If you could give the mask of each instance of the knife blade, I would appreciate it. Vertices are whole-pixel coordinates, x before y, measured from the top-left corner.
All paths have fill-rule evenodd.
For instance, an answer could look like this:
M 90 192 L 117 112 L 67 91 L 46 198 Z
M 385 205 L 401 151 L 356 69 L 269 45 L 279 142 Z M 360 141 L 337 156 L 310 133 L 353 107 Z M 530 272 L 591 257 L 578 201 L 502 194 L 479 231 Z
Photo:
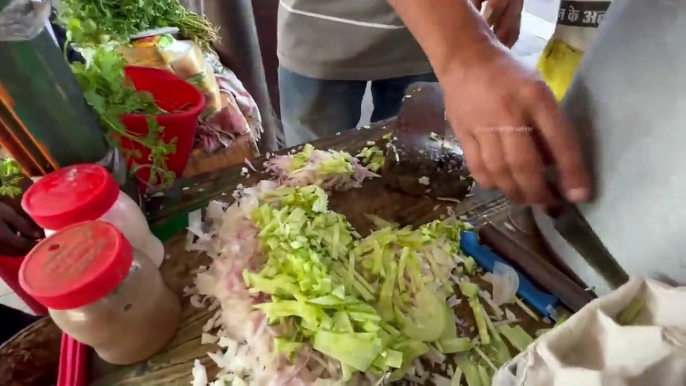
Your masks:
M 621 286 L 629 280 L 629 276 L 605 246 L 579 210 L 576 205 L 567 201 L 554 184 L 549 183 L 551 192 L 559 205 L 548 213 L 553 218 L 554 226 L 560 235 L 576 250 L 579 255 L 615 289 Z

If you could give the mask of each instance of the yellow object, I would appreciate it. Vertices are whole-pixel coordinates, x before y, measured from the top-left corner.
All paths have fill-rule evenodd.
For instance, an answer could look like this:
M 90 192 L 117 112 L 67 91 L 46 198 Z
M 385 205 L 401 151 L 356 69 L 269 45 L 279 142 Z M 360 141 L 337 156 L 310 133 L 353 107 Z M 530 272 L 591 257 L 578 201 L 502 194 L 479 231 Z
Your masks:
M 182 41 L 174 47 L 175 58 L 169 63 L 174 73 L 183 79 L 192 84 L 202 92 L 206 98 L 206 107 L 205 112 L 210 113 L 220 110 L 222 106 L 221 96 L 214 72 L 212 68 L 207 62 L 200 48 L 194 43 L 190 41 Z
M 174 43 L 175 39 L 173 37 L 166 35 L 157 35 L 138 39 L 132 42 L 131 46 L 135 48 L 155 47 L 159 47 L 164 48 Z
M 128 65 L 156 68 L 173 72 L 169 64 L 174 58 L 174 53 L 168 53 L 164 50 L 153 44 L 155 43 L 149 44 L 144 43 L 137 46 L 133 46 L 129 47 L 125 46 L 119 46 L 118 51 L 123 55 Z
M 607 11 L 611 7 L 612 0 L 560 0 L 555 30 L 551 39 L 546 46 L 537 64 L 537 68 L 558 101 L 563 99 L 575 75 L 584 53 L 591 45 L 604 18 Z
M 557 39 L 552 39 L 546 46 L 537 64 L 537 68 L 541 74 L 546 83 L 553 92 L 558 101 L 562 100 L 572 80 L 583 55 L 582 51 L 576 50 L 569 45 Z
M 172 39 L 171 43 L 165 36 L 156 36 L 141 39 L 137 41 L 130 47 L 123 46 L 118 49 L 129 65 L 149 67 L 170 71 L 198 88 L 206 96 L 206 107 L 204 113 L 208 115 L 221 109 L 222 105 L 221 94 L 213 70 L 206 61 L 202 52 L 195 43 L 188 41 L 176 41 Z

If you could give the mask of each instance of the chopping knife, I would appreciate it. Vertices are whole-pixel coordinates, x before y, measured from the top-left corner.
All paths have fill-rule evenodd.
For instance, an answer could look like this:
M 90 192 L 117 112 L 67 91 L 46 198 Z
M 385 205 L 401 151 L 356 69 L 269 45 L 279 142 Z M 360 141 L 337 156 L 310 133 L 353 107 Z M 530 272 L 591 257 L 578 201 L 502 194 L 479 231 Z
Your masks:
M 587 222 L 576 205 L 568 202 L 553 183 L 549 183 L 551 192 L 558 203 L 557 207 L 549 211 L 549 215 L 553 218 L 555 230 L 576 250 L 579 255 L 615 289 L 621 286 L 629 280 L 629 276 L 604 245 L 600 239 Z

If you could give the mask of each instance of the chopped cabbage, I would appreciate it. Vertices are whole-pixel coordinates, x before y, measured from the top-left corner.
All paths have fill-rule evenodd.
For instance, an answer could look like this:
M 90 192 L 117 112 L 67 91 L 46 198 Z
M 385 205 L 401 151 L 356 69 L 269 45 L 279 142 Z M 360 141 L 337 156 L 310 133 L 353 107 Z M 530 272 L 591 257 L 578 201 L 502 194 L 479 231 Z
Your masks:
M 192 213 L 188 249 L 207 253 L 214 260 L 212 266 L 197 270 L 196 286 L 183 291 L 199 305 L 222 308 L 204 325 L 203 343 L 218 343 L 220 351 L 208 354 L 221 370 L 212 385 L 228 384 L 254 386 L 265 384 L 295 385 L 379 384 L 404 378 L 421 382 L 432 379 L 441 384 L 459 384 L 463 374 L 470 385 L 479 385 L 491 379 L 486 367 L 503 365 L 511 357 L 500 333 L 510 340 L 508 326 L 495 327 L 479 302 L 479 288 L 461 275 L 475 273 L 476 263 L 460 251 L 460 233 L 470 225 L 452 216 L 446 220 L 432 222 L 416 228 L 400 226 L 375 216 L 368 216 L 378 229 L 365 238 L 357 234 L 345 217 L 329 209 L 327 191 L 357 188 L 363 180 L 379 176 L 371 172 L 383 166 L 383 152 L 372 143 L 357 156 L 364 163 L 344 152 L 318 150 L 306 144 L 299 153 L 271 158 L 264 165 L 276 178 L 247 188 L 239 186 L 233 196 L 236 200 L 231 206 L 213 201 L 206 212 L 204 224 L 200 212 Z M 462 301 L 461 296 L 468 301 L 475 317 L 480 338 L 460 337 L 465 323 L 456 318 L 451 309 Z M 431 373 L 424 368 L 423 361 L 447 371 L 452 380 Z M 446 368 L 446 354 L 457 354 L 458 369 Z M 518 344 L 525 340 L 513 329 Z

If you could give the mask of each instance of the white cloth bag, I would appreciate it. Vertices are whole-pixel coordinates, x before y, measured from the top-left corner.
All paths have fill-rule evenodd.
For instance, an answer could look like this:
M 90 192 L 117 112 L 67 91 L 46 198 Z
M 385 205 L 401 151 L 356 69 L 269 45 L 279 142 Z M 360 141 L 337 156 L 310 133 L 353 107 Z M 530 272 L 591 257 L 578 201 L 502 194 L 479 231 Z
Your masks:
M 544 335 L 527 349 L 501 368 L 494 377 L 492 386 L 686 386 L 686 287 L 672 287 L 656 281 L 632 278 L 629 282 L 611 293 L 592 302 L 578 312 L 563 324 Z M 632 325 L 621 326 L 615 322 L 616 317 L 626 308 L 636 295 L 646 303 Z

